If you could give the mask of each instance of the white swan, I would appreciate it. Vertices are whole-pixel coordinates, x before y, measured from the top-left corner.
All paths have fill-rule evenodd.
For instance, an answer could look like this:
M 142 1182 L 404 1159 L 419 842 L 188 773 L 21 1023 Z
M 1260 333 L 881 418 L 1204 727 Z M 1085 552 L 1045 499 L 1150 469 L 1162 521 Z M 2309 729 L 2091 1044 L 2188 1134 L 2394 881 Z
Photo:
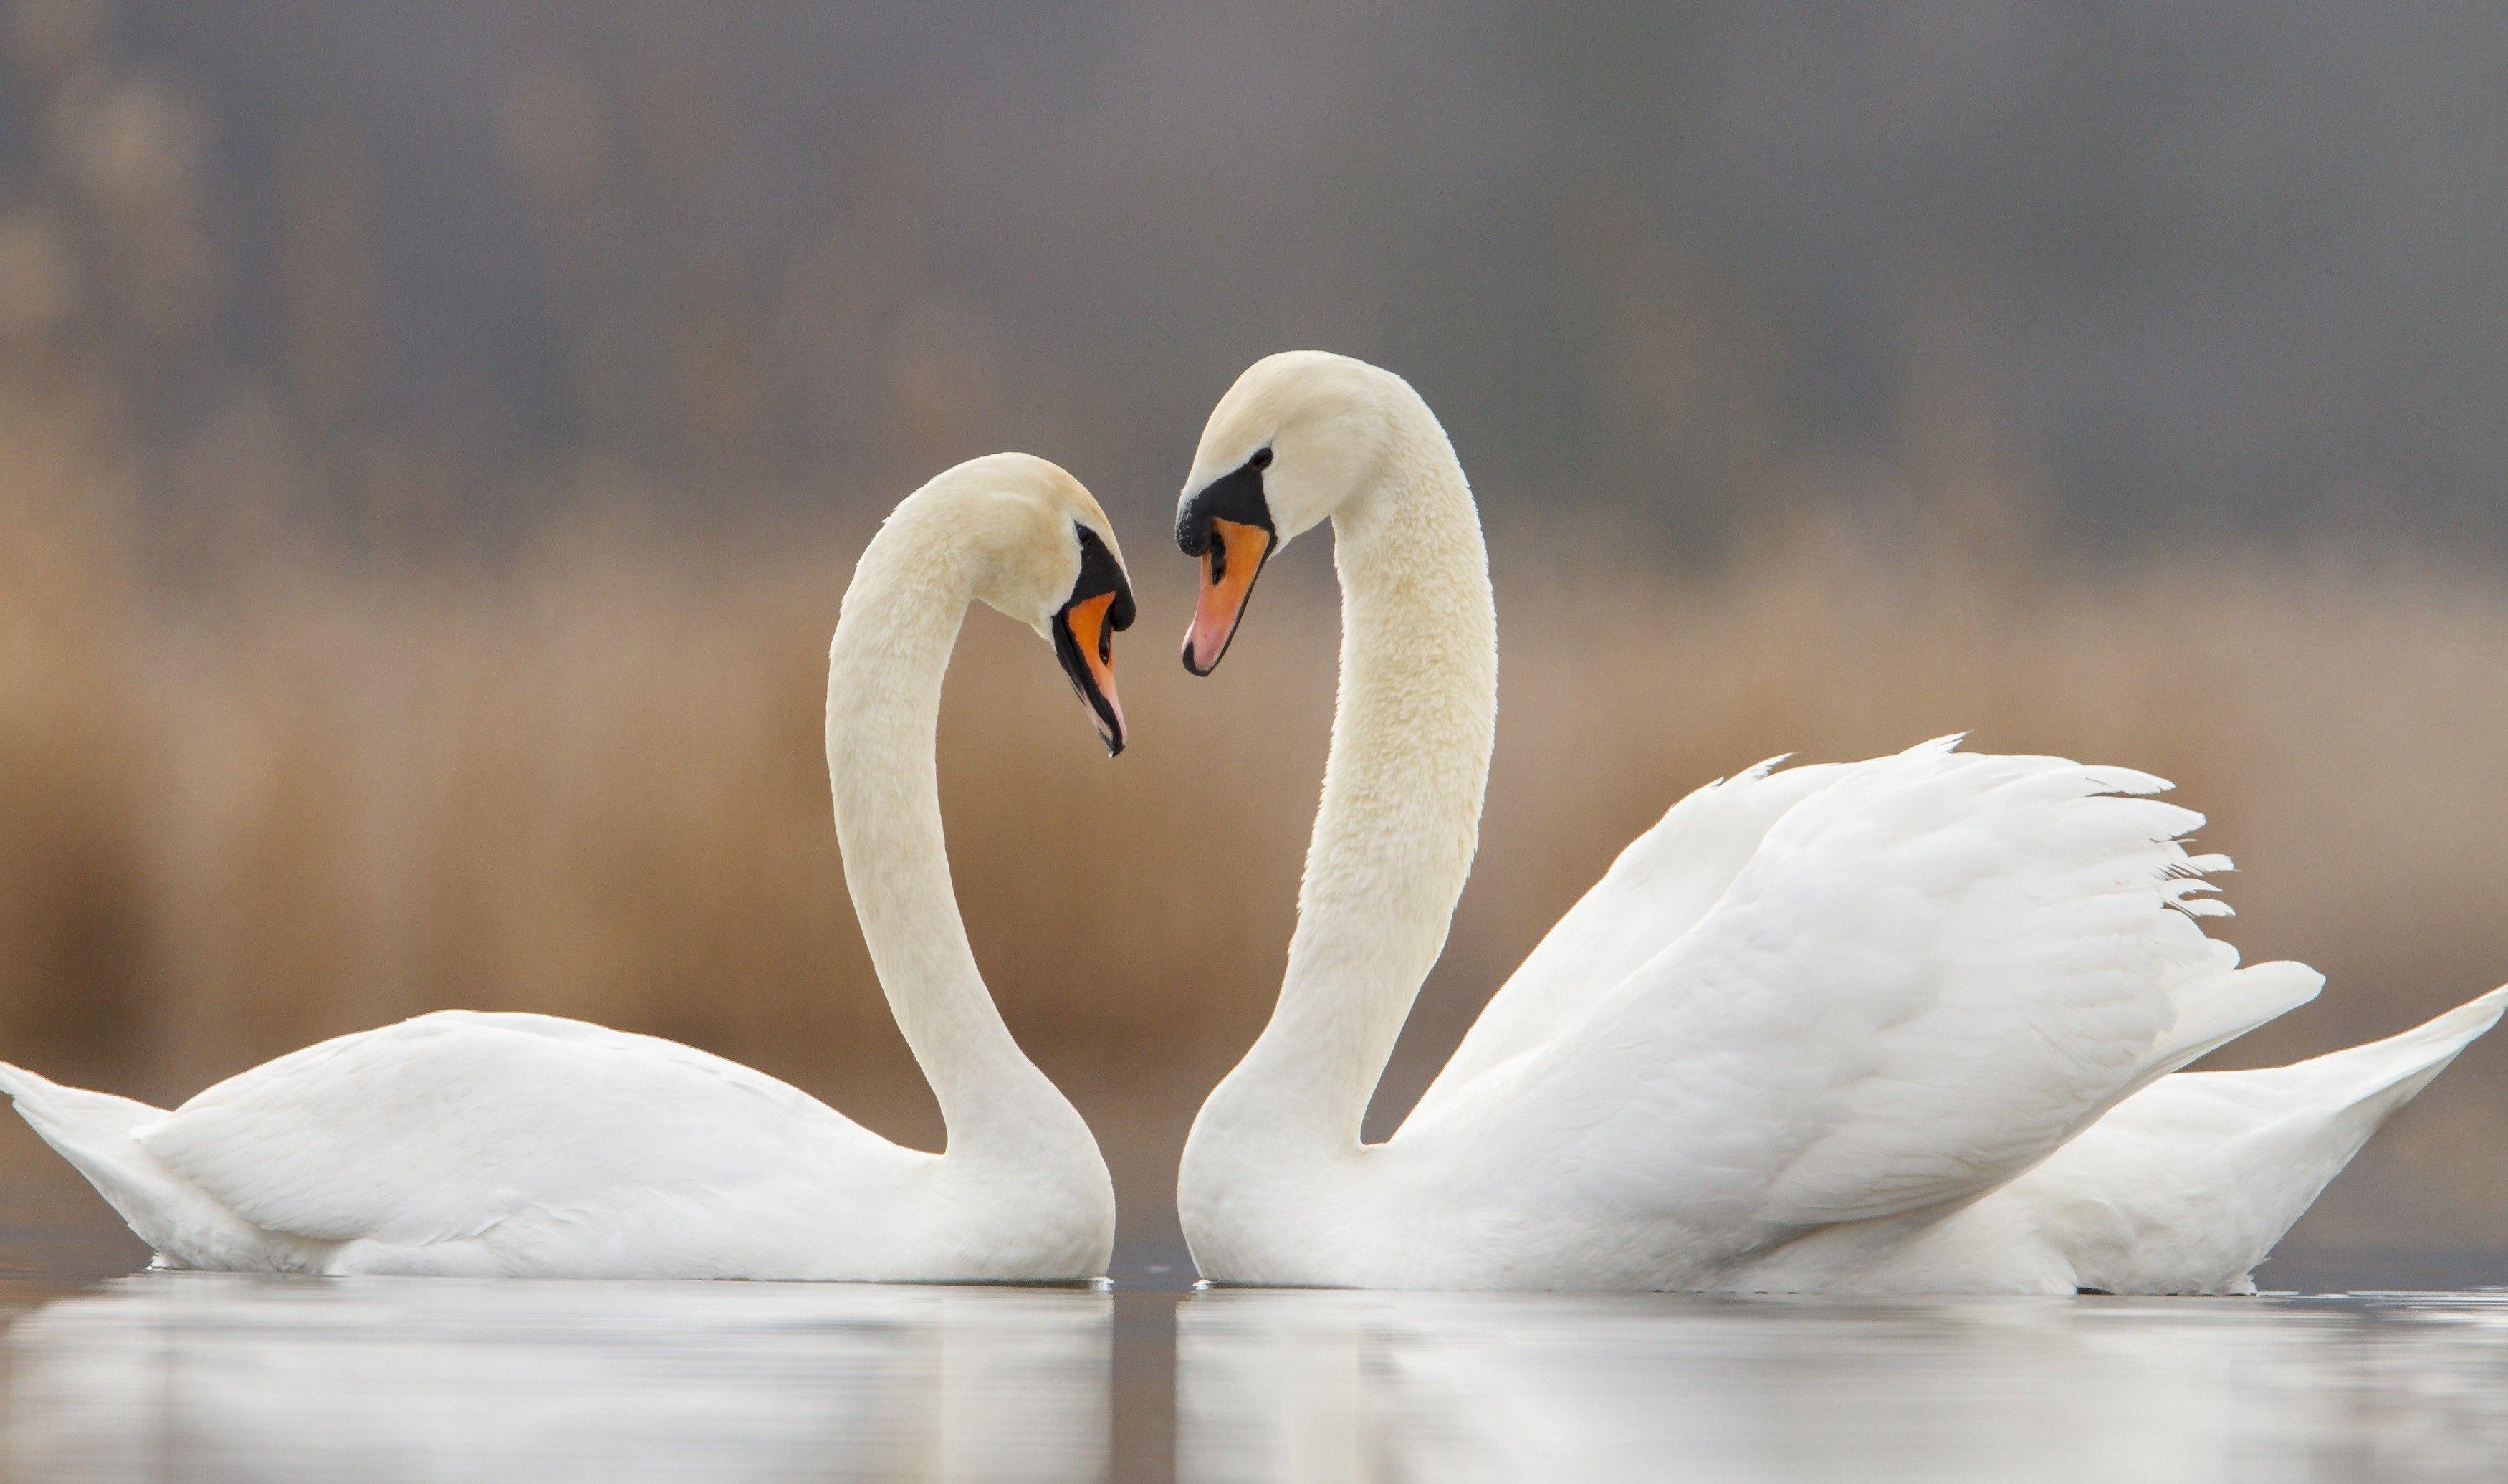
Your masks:
M 780 1080 L 676 1043 L 540 1015 L 445 1012 L 314 1045 L 220 1083 L 170 1112 L 0 1066 L 0 1088 L 169 1266 L 217 1269 L 536 1277 L 1060 1280 L 1103 1273 L 1116 1213 L 1108 1170 L 1082 1117 L 1014 1044 L 983 985 L 954 903 L 937 796 L 933 745 L 943 673 L 968 605 L 980 600 L 1049 635 L 1112 752 L 1125 740 L 1110 664 L 1111 633 L 1129 623 L 1133 604 L 1111 530 L 1088 492 L 1057 466 L 1023 455 L 997 455 L 944 471 L 899 505 L 861 557 L 830 649 L 827 742 L 837 829 L 866 943 L 907 1043 L 931 1082 L 948 1132 L 940 1156 L 899 1147 Z
M 1197 1116 L 1179 1170 L 1179 1217 L 1199 1268 L 1217 1281 L 1369 1286 L 1909 1291 L 2232 1291 L 2379 1122 L 2501 1015 L 2504 988 L 2391 1040 L 2273 1071 L 2167 1076 L 2183 1064 L 2314 996 L 2320 976 L 2289 962 L 2243 968 L 2194 919 L 2224 911 L 2202 878 L 2228 863 L 2180 846 L 2200 816 L 2151 798 L 2160 779 L 2053 759 L 1960 754 L 1948 740 L 1860 764 L 1755 769 L 1689 796 L 1629 848 L 1501 988 L 1404 1126 L 1384 1144 L 1360 1143 L 1361 1117 L 1469 872 L 1495 723 L 1494 613 L 1478 516 L 1455 454 L 1426 404 L 1400 378 L 1346 357 L 1296 352 L 1257 362 L 1212 412 L 1180 507 L 1178 541 L 1204 569 L 1184 662 L 1205 674 L 1224 651 L 1262 564 L 1278 545 L 1330 517 L 1345 605 L 1338 715 L 1284 981 L 1271 1022 Z

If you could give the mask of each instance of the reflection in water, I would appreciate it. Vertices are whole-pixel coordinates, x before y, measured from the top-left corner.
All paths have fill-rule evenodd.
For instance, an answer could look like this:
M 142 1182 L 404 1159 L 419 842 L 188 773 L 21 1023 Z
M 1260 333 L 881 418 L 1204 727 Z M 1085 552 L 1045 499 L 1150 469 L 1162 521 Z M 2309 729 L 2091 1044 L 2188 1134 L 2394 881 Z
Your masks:
M 2502 1478 L 2508 1454 L 2508 1294 L 2321 1300 L 1970 1300 L 1878 1303 L 1632 1296 L 1415 1295 L 1299 1291 L 1124 1295 L 1066 1289 L 289 1280 L 148 1273 L 24 1310 L 0 1339 L 0 1475 L 10 1479 L 1088 1479 L 1116 1465 L 1146 1478 L 1163 1474 L 1171 1420 L 1180 1478 L 1217 1480 L 2116 1479 Z
M 1541 1479 L 2118 1479 L 2498 1478 L 2508 1469 L 2508 1295 L 2333 1300 L 1969 1300 L 1889 1304 L 1646 1297 L 1494 1296 L 1221 1291 L 1196 1296 L 1178 1312 L 1178 1463 L 1184 1480 Z
M 6 1476 L 12 1480 L 465 1478 L 790 1478 L 1088 1479 L 1101 1474 L 1106 1454 L 1110 1299 L 1090 1290 L 899 1287 L 831 1284 L 476 1282 L 433 1280 L 310 1280 L 149 1273 L 48 1304 L 18 1320 L 6 1337 Z

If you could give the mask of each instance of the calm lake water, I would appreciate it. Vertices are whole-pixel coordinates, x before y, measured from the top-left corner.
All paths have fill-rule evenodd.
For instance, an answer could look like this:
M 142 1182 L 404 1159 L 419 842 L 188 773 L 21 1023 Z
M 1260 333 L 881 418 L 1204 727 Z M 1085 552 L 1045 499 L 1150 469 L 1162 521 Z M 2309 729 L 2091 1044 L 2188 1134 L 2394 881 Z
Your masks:
M 2234 1300 L 1973 1300 L 1911 1302 L 1185 1291 L 1175 1263 L 1132 1261 L 1121 1290 L 778 1284 L 503 1283 L 424 1280 L 300 1280 L 146 1273 L 90 1280 L 69 1264 L 16 1263 L 0 1285 L 0 1461 L 10 1480 L 324 1479 L 2499 1479 L 2508 1465 L 2508 1291 Z

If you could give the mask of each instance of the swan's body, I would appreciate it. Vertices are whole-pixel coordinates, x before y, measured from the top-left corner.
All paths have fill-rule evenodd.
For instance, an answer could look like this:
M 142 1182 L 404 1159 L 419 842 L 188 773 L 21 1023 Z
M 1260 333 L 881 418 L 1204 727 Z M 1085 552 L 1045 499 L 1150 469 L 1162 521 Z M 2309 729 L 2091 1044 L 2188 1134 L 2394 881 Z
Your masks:
M 1427 406 L 1397 377 L 1340 357 L 1299 352 L 1257 363 L 1212 414 L 1179 522 L 1186 550 L 1212 560 L 1185 659 L 1198 671 L 1217 662 L 1261 562 L 1277 543 L 1330 516 L 1345 605 L 1340 707 L 1285 981 L 1272 1022 L 1198 1116 L 1179 1174 L 1179 1214 L 1200 1271 L 1219 1281 L 1407 1287 L 2213 1291 L 2234 1289 L 2373 1128 L 2500 1015 L 2502 990 L 2399 1038 L 2274 1072 L 2168 1076 L 2183 1064 L 2312 997 L 2320 978 L 2295 963 L 2242 968 L 2195 920 L 2223 911 L 2202 877 L 2228 863 L 2182 848 L 2200 816 L 2151 798 L 2159 779 L 2051 759 L 1962 754 L 1946 741 L 1864 763 L 1755 770 L 1691 795 L 1628 850 L 1500 990 L 1416 1110 L 1389 1141 L 1362 1145 L 1359 1121 L 1467 876 L 1495 723 L 1495 624 L 1481 532 L 1457 461 Z
M 1006 454 L 947 470 L 902 504 L 862 557 L 830 650 L 829 752 L 838 832 L 865 938 L 905 1037 L 935 1089 L 950 1137 L 942 1155 L 901 1148 L 776 1078 L 679 1044 L 549 1016 L 447 1012 L 317 1044 L 228 1079 L 169 1112 L 0 1066 L 0 1084 L 29 1124 L 88 1178 L 167 1266 L 213 1269 L 535 1277 L 1057 1280 L 1099 1275 L 1110 1255 L 1115 1205 L 1104 1161 L 1081 1117 L 1013 1042 L 979 978 L 951 892 L 935 786 L 933 745 L 942 673 L 967 606 L 980 600 L 1053 633 L 1113 747 L 1122 739 L 1098 631 L 1127 623 L 1130 604 L 1100 511 L 1074 479 L 1045 462 Z

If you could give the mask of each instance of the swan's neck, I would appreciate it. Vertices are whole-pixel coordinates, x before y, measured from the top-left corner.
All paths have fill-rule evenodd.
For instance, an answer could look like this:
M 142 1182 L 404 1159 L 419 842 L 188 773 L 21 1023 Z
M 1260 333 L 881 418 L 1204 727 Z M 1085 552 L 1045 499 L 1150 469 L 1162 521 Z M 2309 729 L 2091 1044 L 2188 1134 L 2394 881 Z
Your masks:
M 1473 857 L 1494 733 L 1496 699 L 1495 617 L 1480 521 L 1456 455 L 1427 407 L 1409 398 L 1382 472 L 1334 515 L 1336 564 L 1344 596 L 1340 681 L 1332 742 L 1281 995 L 1265 1033 L 1205 1112 L 1214 1132 L 1234 1127 L 1239 1149 L 1331 1156 L 1356 1149 L 1365 1109 L 1424 978 L 1440 954 Z
M 956 906 L 938 798 L 935 746 L 943 677 L 974 585 L 977 557 L 953 542 L 944 522 L 914 520 L 901 511 L 867 549 L 846 598 L 830 650 L 827 740 L 836 827 L 849 888 L 872 964 L 904 1038 L 937 1096 L 951 1158 L 1004 1156 L 1035 1167 L 1074 1160 L 1093 1170 L 1103 1167 L 1077 1112 L 1014 1043 L 982 981 Z

